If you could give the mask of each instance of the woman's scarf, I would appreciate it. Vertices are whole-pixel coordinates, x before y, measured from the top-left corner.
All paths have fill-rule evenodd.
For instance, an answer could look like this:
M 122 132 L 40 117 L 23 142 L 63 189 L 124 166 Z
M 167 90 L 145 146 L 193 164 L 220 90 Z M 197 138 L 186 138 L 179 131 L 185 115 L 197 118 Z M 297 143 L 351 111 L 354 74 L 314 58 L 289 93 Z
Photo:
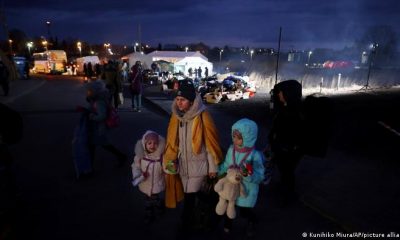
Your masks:
M 222 151 L 219 145 L 219 141 L 217 131 L 213 121 L 210 115 L 207 111 L 204 111 L 196 117 L 195 117 L 193 121 L 192 132 L 192 148 L 194 154 L 200 154 L 201 152 L 203 142 L 205 143 L 207 151 L 211 154 L 214 160 L 215 164 L 220 164 L 222 160 Z M 178 135 L 179 121 L 175 114 L 172 114 L 169 124 L 167 132 L 167 136 L 166 149 L 164 155 L 164 163 L 177 160 L 179 149 L 179 137 Z
M 219 145 L 219 141 L 217 131 L 213 121 L 210 115 L 207 111 L 204 111 L 194 118 L 192 128 L 192 148 L 194 154 L 200 154 L 201 152 L 203 142 L 205 143 L 207 151 L 211 154 L 216 165 L 220 164 L 222 160 L 222 151 Z M 163 162 L 163 166 L 167 166 L 172 161 L 177 161 L 179 150 L 179 138 L 178 133 L 179 125 L 179 121 L 176 115 L 172 113 L 167 132 L 167 139 Z M 183 199 L 183 187 L 178 175 L 166 174 L 166 206 L 170 208 L 175 208 L 177 203 Z

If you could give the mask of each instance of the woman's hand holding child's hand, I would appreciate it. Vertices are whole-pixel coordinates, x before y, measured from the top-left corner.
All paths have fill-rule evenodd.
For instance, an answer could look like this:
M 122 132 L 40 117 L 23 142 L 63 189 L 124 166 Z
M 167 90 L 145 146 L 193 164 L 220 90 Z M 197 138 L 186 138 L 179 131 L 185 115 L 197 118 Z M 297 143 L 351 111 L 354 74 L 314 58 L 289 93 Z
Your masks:
M 211 172 L 208 174 L 209 178 L 216 178 L 217 177 L 217 173 L 215 172 Z

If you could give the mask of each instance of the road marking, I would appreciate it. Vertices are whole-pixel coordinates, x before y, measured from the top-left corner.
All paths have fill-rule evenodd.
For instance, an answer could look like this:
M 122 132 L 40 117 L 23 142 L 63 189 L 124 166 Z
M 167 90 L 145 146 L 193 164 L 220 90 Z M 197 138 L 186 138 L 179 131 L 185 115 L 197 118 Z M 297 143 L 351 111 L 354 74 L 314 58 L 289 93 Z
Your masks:
M 38 85 L 36 85 L 33 87 L 24 91 L 21 93 L 17 95 L 6 99 L 6 100 L 3 102 L 7 104 L 12 102 L 21 97 L 37 89 L 43 85 L 46 81 L 42 80 Z
M 340 228 L 344 230 L 346 232 L 355 232 L 355 228 L 347 224 L 341 222 L 330 214 L 325 211 L 319 207 L 312 203 L 306 200 L 304 196 L 303 195 L 300 199 L 300 203 L 301 202 L 307 207 L 314 211 L 321 216 L 326 219 L 330 221 Z
M 379 124 L 393 133 L 398 136 L 400 136 L 400 132 L 399 132 L 391 127 L 391 126 L 388 125 L 382 121 L 378 121 L 378 125 Z

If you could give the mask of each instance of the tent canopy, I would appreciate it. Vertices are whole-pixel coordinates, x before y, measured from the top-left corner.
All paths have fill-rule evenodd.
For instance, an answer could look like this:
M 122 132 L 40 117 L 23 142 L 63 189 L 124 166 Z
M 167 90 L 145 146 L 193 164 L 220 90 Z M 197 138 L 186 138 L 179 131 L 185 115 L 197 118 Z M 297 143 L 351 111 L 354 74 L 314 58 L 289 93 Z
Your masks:
M 136 61 L 142 61 L 144 69 L 149 69 L 153 62 L 157 62 L 164 61 L 163 65 L 167 63 L 164 62 L 173 63 L 173 72 L 178 72 L 180 71 L 187 75 L 189 68 L 195 69 L 202 68 L 204 74 L 205 67 L 207 67 L 209 71 L 209 75 L 211 75 L 213 67 L 212 63 L 208 62 L 207 58 L 199 52 L 194 52 L 172 51 L 154 51 L 146 55 L 136 52 L 127 55 L 122 58 L 124 60 L 128 59 L 130 66 L 134 65 Z

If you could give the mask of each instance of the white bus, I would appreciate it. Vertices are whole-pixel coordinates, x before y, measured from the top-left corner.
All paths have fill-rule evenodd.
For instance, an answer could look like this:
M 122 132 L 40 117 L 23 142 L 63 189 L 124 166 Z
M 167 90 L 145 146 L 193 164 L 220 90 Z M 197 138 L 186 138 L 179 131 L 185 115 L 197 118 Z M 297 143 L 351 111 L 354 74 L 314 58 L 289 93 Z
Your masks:
M 63 73 L 65 68 L 65 64 L 67 63 L 67 56 L 65 51 L 63 50 L 47 50 L 47 51 L 39 53 L 35 53 L 33 54 L 34 62 L 34 66 L 33 71 L 36 73 Z

